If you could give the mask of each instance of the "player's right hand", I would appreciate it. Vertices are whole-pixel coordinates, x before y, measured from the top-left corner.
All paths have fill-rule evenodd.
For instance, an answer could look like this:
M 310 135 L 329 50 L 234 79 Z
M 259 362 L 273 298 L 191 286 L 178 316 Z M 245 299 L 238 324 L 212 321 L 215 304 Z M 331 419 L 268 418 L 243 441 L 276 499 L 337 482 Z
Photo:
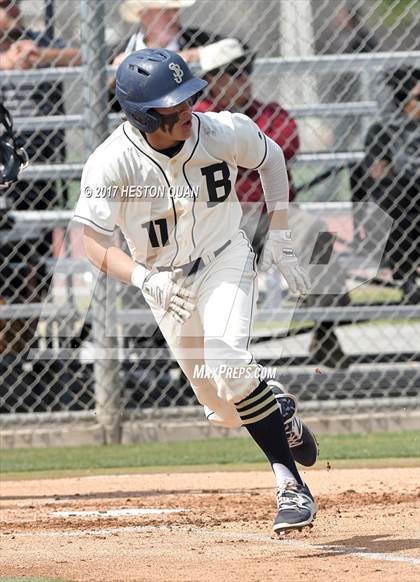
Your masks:
M 177 284 L 182 274 L 179 269 L 174 271 L 150 271 L 145 278 L 141 288 L 145 296 L 170 314 L 178 323 L 183 323 L 190 318 L 195 307 L 193 294 L 188 289 Z
M 260 271 L 267 271 L 272 265 L 278 268 L 281 273 L 284 277 L 291 293 L 298 293 L 305 294 L 309 293 L 311 284 L 307 274 L 300 266 L 292 245 L 291 234 L 290 230 L 279 230 L 275 231 L 270 231 L 261 256 L 260 267 Z

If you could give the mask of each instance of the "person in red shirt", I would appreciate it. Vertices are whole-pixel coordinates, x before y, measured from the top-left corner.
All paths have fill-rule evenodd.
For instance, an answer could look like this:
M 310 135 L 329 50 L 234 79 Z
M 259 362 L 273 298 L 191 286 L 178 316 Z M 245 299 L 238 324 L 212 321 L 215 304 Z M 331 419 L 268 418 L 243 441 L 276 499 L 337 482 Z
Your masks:
M 209 83 L 208 95 L 197 103 L 195 110 L 199 112 L 217 112 L 226 110 L 243 113 L 249 117 L 271 138 L 282 148 L 286 162 L 290 162 L 298 152 L 300 145 L 296 122 L 287 111 L 276 102 L 262 103 L 253 97 L 250 79 L 255 54 L 236 39 L 228 38 L 200 49 L 201 74 Z M 258 171 L 239 168 L 236 186 L 236 191 L 242 204 L 245 218 L 243 228 L 248 234 L 258 255 L 262 248 L 268 227 L 268 220 Z M 293 200 L 295 196 L 291 174 L 288 170 L 290 190 L 289 200 Z
M 196 104 L 195 110 L 199 112 L 217 112 L 225 110 L 242 113 L 248 116 L 271 138 L 282 148 L 286 163 L 290 163 L 299 151 L 300 143 L 296 122 L 290 114 L 276 102 L 262 103 L 253 97 L 250 77 L 252 72 L 255 55 L 245 44 L 234 38 L 227 38 L 207 46 L 200 48 L 201 75 L 209 82 L 208 94 Z M 265 206 L 263 193 L 259 179 L 258 171 L 239 168 L 236 189 L 237 194 L 242 204 L 244 216 L 241 226 L 248 236 L 259 259 L 268 231 L 268 217 Z M 315 323 L 310 346 L 310 352 L 315 362 L 330 367 L 346 367 L 346 358 L 334 329 L 334 322 L 322 322 Z M 316 220 L 307 213 L 297 208 L 290 222 L 295 241 L 309 234 L 313 227 L 316 231 L 328 230 L 327 225 L 315 224 Z M 307 305 L 334 305 L 332 296 L 310 295 L 306 300 Z M 289 200 L 293 201 L 296 195 L 291 174 L 288 169 L 289 185 Z M 338 304 L 347 304 L 349 297 L 345 293 Z M 299 228 L 294 229 L 298 222 Z

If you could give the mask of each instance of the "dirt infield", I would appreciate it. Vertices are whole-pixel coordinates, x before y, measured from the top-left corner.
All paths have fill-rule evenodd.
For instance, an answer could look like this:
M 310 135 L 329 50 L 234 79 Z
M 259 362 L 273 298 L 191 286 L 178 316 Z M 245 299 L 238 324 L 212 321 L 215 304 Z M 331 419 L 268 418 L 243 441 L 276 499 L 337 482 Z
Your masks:
M 235 582 L 286 581 L 339 582 L 356 579 L 360 582 L 414 582 L 420 575 L 419 529 L 420 521 L 420 470 L 415 468 L 365 469 L 312 470 L 303 473 L 318 501 L 319 511 L 313 529 L 279 538 L 270 533 L 274 511 L 273 478 L 270 472 L 230 472 L 124 475 L 21 481 L 3 481 L 1 485 L 2 548 L 0 556 L 0 575 L 43 576 L 65 580 L 113 582 L 138 581 L 188 581 Z M 169 513 L 147 513 L 151 509 L 183 510 Z M 85 516 L 76 512 L 95 512 Z

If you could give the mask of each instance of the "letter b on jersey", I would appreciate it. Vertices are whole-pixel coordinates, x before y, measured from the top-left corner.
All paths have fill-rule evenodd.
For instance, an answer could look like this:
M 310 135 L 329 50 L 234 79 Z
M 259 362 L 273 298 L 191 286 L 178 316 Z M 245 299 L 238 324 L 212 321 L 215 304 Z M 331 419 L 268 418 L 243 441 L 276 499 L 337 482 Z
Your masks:
M 209 197 L 209 202 L 206 204 L 210 207 L 227 199 L 232 189 L 232 184 L 230 178 L 230 172 L 226 162 L 222 162 L 201 168 L 201 173 L 206 179 L 206 185 Z

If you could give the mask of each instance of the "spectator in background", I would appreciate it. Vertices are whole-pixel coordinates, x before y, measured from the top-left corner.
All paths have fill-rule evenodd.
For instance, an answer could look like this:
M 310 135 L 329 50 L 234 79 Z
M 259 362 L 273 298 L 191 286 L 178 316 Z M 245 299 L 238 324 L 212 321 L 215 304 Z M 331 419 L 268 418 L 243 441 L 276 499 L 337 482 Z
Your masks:
M 393 222 L 384 257 L 391 267 L 394 279 L 401 283 L 401 288 L 405 302 L 415 304 L 420 302 L 420 288 L 417 283 L 418 269 L 420 258 L 420 69 L 407 67 L 391 71 L 386 77 L 386 84 L 392 92 L 394 113 L 385 112 L 384 116 L 370 127 L 365 138 L 365 158 L 358 172 L 359 180 L 353 193 L 353 200 L 358 201 L 374 201 L 391 216 Z
M 229 110 L 247 115 L 272 139 L 282 148 L 287 163 L 292 162 L 300 147 L 297 125 L 292 116 L 276 102 L 262 103 L 252 96 L 251 76 L 255 54 L 237 39 L 229 38 L 200 49 L 201 74 L 209 83 L 208 94 L 196 104 L 195 110 L 201 112 Z M 265 241 L 268 229 L 268 218 L 258 172 L 239 168 L 235 189 L 242 204 L 244 215 L 242 226 L 251 241 L 255 252 L 259 256 Z M 345 357 L 335 332 L 333 322 L 320 322 L 315 324 L 310 349 L 314 360 L 327 366 L 335 367 L 343 364 Z M 314 244 L 316 233 L 322 230 L 328 230 L 325 225 L 299 209 L 293 209 L 289 222 L 296 245 L 303 249 Z M 291 173 L 288 168 L 291 201 L 295 199 L 295 193 Z M 333 296 L 326 295 L 322 304 L 326 306 L 334 302 Z M 308 304 L 317 304 L 313 296 L 308 296 Z M 336 303 L 347 304 L 348 296 L 343 296 L 344 301 L 336 300 Z
M 40 67 L 76 65 L 80 63 L 79 52 L 75 49 L 66 47 L 61 40 L 48 38 L 43 34 L 25 28 L 19 8 L 19 3 L 13 0 L 0 0 L 0 70 L 27 70 Z M 6 261 L 8 274 L 0 290 L 0 297 L 8 297 L 11 302 L 40 301 L 47 291 L 49 284 L 48 272 L 40 260 L 52 256 L 52 233 L 47 231 L 35 239 L 33 235 L 16 243 L 0 246 L 0 256 Z M 23 117 L 31 119 L 41 116 L 64 114 L 62 88 L 59 83 L 33 81 L 20 79 L 14 81 L 3 77 L 0 87 L 0 100 L 7 108 L 14 119 L 16 128 L 18 119 Z M 63 161 L 65 154 L 64 130 L 50 129 L 17 129 L 15 133 L 17 147 L 24 147 L 32 163 L 50 163 Z M 21 179 L 4 192 L 10 207 L 15 210 L 39 210 L 48 209 L 59 203 L 59 194 L 53 182 L 43 179 L 30 181 Z M 29 326 L 23 321 L 22 325 L 28 333 Z
M 124 0 L 120 7 L 120 14 L 123 20 L 130 23 L 137 23 L 139 27 L 138 31 L 130 37 L 124 39 L 112 49 L 113 65 L 119 65 L 129 53 L 146 48 L 164 48 L 178 52 L 186 62 L 199 62 L 198 47 L 208 44 L 218 39 L 217 35 L 212 35 L 200 29 L 190 28 L 184 28 L 180 21 L 180 9 L 191 7 L 197 0 Z
M 331 43 L 329 52 L 344 53 L 350 53 L 371 52 L 376 50 L 378 43 L 372 31 L 368 29 L 365 25 L 366 20 L 359 6 L 361 4 L 352 0 L 347 0 L 339 6 L 334 18 L 334 22 L 337 32 L 330 37 Z
M 200 63 L 200 47 L 207 45 L 220 39 L 219 35 L 209 33 L 200 29 L 183 27 L 180 20 L 180 10 L 194 5 L 197 0 L 124 0 L 120 6 L 119 12 L 124 21 L 133 24 L 138 24 L 138 29 L 132 36 L 124 38 L 110 49 L 109 61 L 113 66 L 117 66 L 132 52 L 146 48 L 163 48 L 179 52 L 183 59 L 190 63 Z M 120 106 L 114 95 L 115 78 L 110 83 L 110 90 L 111 107 L 114 112 L 120 111 Z
M 263 103 L 252 97 L 251 77 L 255 55 L 246 45 L 242 45 L 236 38 L 225 39 L 201 49 L 201 74 L 209 83 L 208 95 L 196 105 L 195 110 L 201 112 L 226 110 L 243 113 L 249 117 L 271 138 L 282 148 L 287 163 L 296 155 L 300 145 L 296 122 L 285 109 L 275 102 Z M 263 245 L 268 227 L 268 219 L 257 170 L 239 169 L 236 190 L 237 194 L 243 205 L 245 221 L 243 226 L 259 255 Z M 290 201 L 295 197 L 291 175 L 288 169 L 290 189 Z M 257 216 L 260 220 L 252 220 Z
M 42 33 L 32 31 L 24 27 L 18 3 L 13 0 L 0 0 L 0 70 L 23 70 L 51 66 L 80 65 L 79 51 L 65 46 L 61 40 L 48 38 Z M 3 81 L 0 87 L 0 99 L 14 118 L 54 115 L 63 113 L 62 92 L 60 85 L 48 82 L 32 83 L 25 81 Z M 57 130 L 20 130 L 17 137 L 18 146 L 26 149 L 31 162 L 56 161 L 63 159 L 64 143 L 63 131 Z M 40 199 L 41 195 L 38 188 L 31 184 L 31 191 L 27 193 L 30 199 L 23 192 L 21 196 L 15 196 L 17 204 L 33 209 L 32 200 L 47 208 L 50 197 L 42 192 L 43 203 Z
M 198 63 L 200 59 L 199 48 L 220 39 L 218 35 L 208 33 L 200 29 L 183 27 L 180 21 L 180 9 L 191 7 L 197 0 L 124 0 L 120 6 L 119 12 L 123 20 L 132 24 L 136 23 L 140 28 L 130 37 L 125 38 L 111 48 L 109 60 L 113 66 L 117 66 L 132 52 L 146 48 L 163 48 L 179 52 L 183 59 L 190 63 Z M 113 94 L 114 79 L 111 85 L 112 109 L 119 112 L 120 108 Z
M 18 3 L 13 0 L 0 0 L 0 70 L 23 70 L 51 66 L 80 65 L 79 51 L 65 46 L 61 40 L 48 38 L 42 33 L 35 32 L 24 27 Z M 62 88 L 59 83 L 3 80 L 0 86 L 0 98 L 16 121 L 20 117 L 34 118 L 40 116 L 64 114 Z M 17 130 L 17 146 L 25 148 L 32 163 L 45 162 L 58 162 L 64 160 L 65 147 L 63 130 L 27 130 Z M 28 183 L 21 181 L 13 187 L 11 194 L 16 209 L 47 209 L 55 202 L 56 193 L 49 182 L 41 180 Z

